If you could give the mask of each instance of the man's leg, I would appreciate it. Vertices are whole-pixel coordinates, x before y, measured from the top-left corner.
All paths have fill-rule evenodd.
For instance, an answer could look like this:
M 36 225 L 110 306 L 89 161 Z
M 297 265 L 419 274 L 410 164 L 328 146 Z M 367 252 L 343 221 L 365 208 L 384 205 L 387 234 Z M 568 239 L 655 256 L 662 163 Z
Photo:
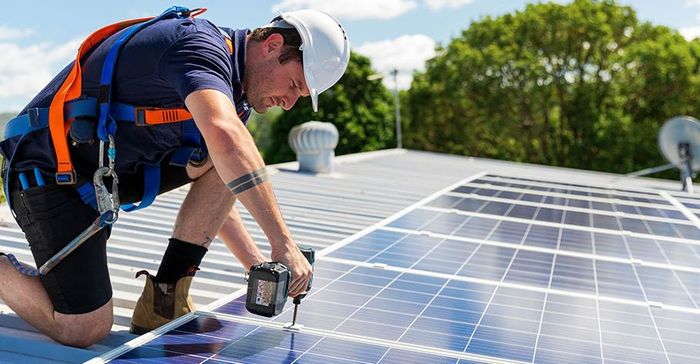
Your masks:
M 188 168 L 188 175 L 195 180 L 192 185 L 178 213 L 176 220 L 173 234 L 174 238 L 207 248 L 216 236 L 224 221 L 232 207 L 235 200 L 234 196 L 228 189 L 218 175 L 210 161 L 205 166 L 197 168 Z
M 112 324 L 112 311 L 111 288 L 106 262 L 106 241 L 109 236 L 109 228 L 99 232 L 88 240 L 43 277 L 28 277 L 16 270 L 5 256 L 0 256 L 0 298 L 23 319 L 53 339 L 64 344 L 83 347 L 91 345 L 109 334 Z M 12 198 L 18 223 L 25 234 L 37 264 L 41 265 L 81 232 L 97 217 L 97 213 L 90 207 L 84 204 L 75 190 L 69 186 L 50 185 L 45 187 L 36 187 L 20 192 L 13 189 Z
M 238 211 L 234 206 L 235 198 L 221 180 L 210 162 L 203 167 L 187 169 L 190 178 L 195 179 L 201 177 L 207 179 L 201 184 L 202 188 L 194 189 L 194 184 L 180 210 L 176 222 L 174 237 L 185 241 L 201 241 L 203 246 L 208 247 L 214 238 L 210 235 L 218 227 L 218 236 L 246 269 L 255 264 L 263 262 L 267 259 L 259 249 L 245 227 Z M 202 218 L 203 206 L 211 209 L 207 214 L 214 217 L 204 222 L 197 220 Z M 210 189 L 214 185 L 217 189 Z
M 187 168 L 188 177 L 194 180 L 177 216 L 172 237 L 165 252 L 156 276 L 147 275 L 144 291 L 137 304 L 132 319 L 131 332 L 140 334 L 153 329 L 189 312 L 194 309 L 188 293 L 194 273 L 233 205 L 234 198 L 219 177 L 210 161 L 203 166 L 196 168 L 191 166 Z
M 237 258 L 246 270 L 252 266 L 267 260 L 259 249 L 243 224 L 241 216 L 235 206 L 230 211 L 221 228 L 218 235 L 227 247 Z
M 0 257 L 0 297 L 16 314 L 43 333 L 62 344 L 81 347 L 87 347 L 101 340 L 109 334 L 112 324 L 112 299 L 95 311 L 83 314 L 63 314 L 55 311 L 47 293 L 39 278 L 26 276 L 15 269 L 6 257 Z

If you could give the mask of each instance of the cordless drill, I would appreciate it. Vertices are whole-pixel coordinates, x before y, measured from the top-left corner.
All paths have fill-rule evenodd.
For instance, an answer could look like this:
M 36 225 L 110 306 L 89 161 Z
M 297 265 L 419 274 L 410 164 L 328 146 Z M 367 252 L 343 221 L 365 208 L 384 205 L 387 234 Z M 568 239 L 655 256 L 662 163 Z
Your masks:
M 277 262 L 264 262 L 251 267 L 248 278 L 248 282 L 246 302 L 246 309 L 251 313 L 268 317 L 272 317 L 281 313 L 287 300 L 289 286 L 291 282 L 293 273 L 284 264 Z M 299 246 L 300 250 L 313 268 L 315 260 L 315 253 L 312 247 Z M 294 309 L 292 327 L 296 323 L 297 311 L 299 305 L 306 294 L 300 294 L 293 299 Z M 311 289 L 313 275 L 308 283 L 307 292 Z

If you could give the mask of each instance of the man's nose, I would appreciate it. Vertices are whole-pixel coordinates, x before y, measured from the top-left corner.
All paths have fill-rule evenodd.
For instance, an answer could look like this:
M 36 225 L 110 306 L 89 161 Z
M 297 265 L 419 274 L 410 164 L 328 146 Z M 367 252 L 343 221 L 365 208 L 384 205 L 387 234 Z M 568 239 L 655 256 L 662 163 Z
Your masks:
M 283 109 L 286 111 L 290 110 L 295 104 L 297 102 L 299 95 L 295 93 L 294 94 L 288 95 L 285 97 Z

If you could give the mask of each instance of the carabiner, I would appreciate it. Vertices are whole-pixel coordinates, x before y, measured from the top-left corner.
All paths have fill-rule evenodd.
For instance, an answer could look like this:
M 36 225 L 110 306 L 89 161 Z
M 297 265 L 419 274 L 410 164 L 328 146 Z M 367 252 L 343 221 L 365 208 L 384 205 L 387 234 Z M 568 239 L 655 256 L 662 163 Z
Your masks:
M 114 219 L 108 219 L 108 224 L 111 224 L 116 221 L 118 211 L 120 206 L 118 190 L 118 178 L 116 172 L 108 167 L 99 167 L 96 171 L 93 177 L 93 182 L 95 190 L 95 194 L 98 210 L 101 216 L 107 212 L 114 212 Z M 105 184 L 103 178 L 107 176 L 112 178 L 112 190 L 110 193 Z

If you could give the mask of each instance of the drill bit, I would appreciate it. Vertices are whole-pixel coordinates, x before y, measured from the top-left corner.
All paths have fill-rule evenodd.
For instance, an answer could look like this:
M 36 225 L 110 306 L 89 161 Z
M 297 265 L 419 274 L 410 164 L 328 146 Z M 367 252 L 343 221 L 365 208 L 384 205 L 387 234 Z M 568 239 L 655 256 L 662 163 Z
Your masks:
M 292 329 L 297 329 L 303 326 L 303 325 L 296 326 L 298 307 L 301 302 L 301 298 L 298 296 L 294 298 L 293 303 L 294 305 L 292 322 L 285 325 L 285 328 Z
M 290 326 L 294 326 L 296 323 L 297 316 L 298 304 L 294 304 L 294 309 L 293 314 L 292 325 Z

